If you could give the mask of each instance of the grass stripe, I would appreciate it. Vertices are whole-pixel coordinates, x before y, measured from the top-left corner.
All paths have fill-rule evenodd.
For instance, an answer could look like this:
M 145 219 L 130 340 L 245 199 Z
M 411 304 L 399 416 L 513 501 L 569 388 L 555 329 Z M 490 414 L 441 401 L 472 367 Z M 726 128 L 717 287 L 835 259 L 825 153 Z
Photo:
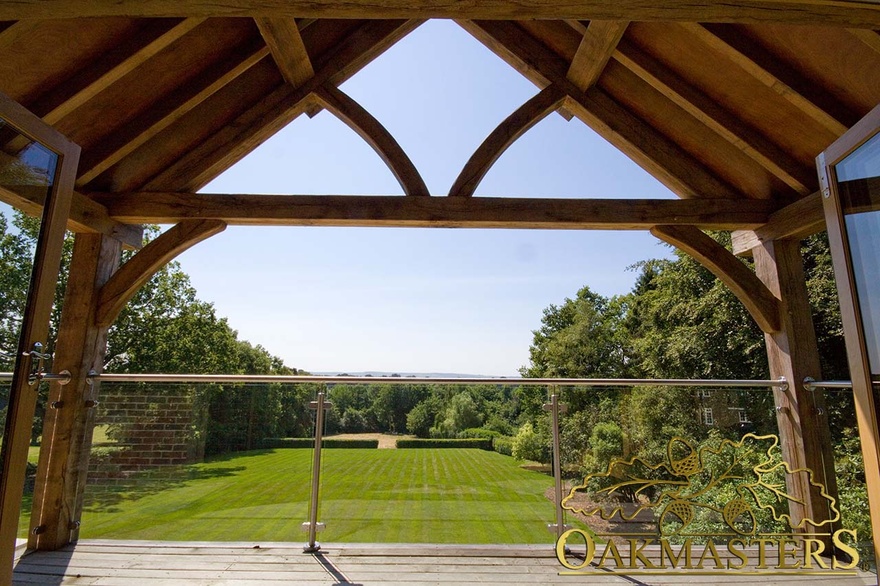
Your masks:
M 408 450 L 328 450 L 323 454 L 320 518 L 328 527 L 319 537 L 324 542 L 447 543 L 548 543 L 553 539 L 544 526 L 554 520 L 553 504 L 543 496 L 553 480 L 545 475 L 520 469 L 514 459 L 494 453 L 471 449 L 416 449 Z M 312 452 L 308 449 L 280 449 L 240 454 L 181 469 L 164 483 L 145 484 L 137 490 L 90 491 L 81 534 L 83 538 L 249 541 L 303 541 L 305 535 L 300 526 L 307 517 Z

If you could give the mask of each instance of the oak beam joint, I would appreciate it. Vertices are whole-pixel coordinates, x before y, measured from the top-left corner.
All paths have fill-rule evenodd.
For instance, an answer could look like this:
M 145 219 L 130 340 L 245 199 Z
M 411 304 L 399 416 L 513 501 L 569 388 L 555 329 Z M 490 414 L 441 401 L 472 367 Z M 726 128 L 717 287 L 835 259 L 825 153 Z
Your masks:
M 773 241 L 794 239 L 801 240 L 816 233 L 825 230 L 825 219 L 821 194 L 817 192 L 798 200 L 772 213 L 766 224 L 753 230 L 734 231 L 732 235 L 733 253 L 738 256 L 751 256 L 754 248 Z
M 746 265 L 720 244 L 694 226 L 679 226 L 659 225 L 651 228 L 651 233 L 656 237 L 682 250 L 696 260 L 728 286 L 749 312 L 764 333 L 779 332 L 781 321 L 779 300 L 758 277 Z
M 255 22 L 285 81 L 294 87 L 298 87 L 314 76 L 315 72 L 305 46 L 297 24 L 293 18 L 283 18 L 257 17 Z
M 143 236 L 143 227 L 139 225 L 132 225 L 118 222 L 109 217 L 106 209 L 103 205 L 80 193 L 75 191 L 72 197 L 70 211 L 67 222 L 67 229 L 76 233 L 100 233 L 121 241 L 126 247 L 133 249 L 141 249 Z M 31 216 L 40 217 L 45 200 L 45 194 L 40 190 L 32 191 L 25 194 L 11 191 L 0 186 L 0 201 L 12 206 Z
M 585 32 L 567 73 L 567 77 L 575 86 L 584 91 L 596 83 L 623 36 L 629 23 L 628 21 L 613 21 L 591 20 Z
M 218 220 L 186 220 L 180 222 L 153 240 L 118 269 L 100 289 L 95 312 L 95 325 L 101 327 L 110 326 L 124 306 L 139 289 L 159 270 L 174 258 L 196 244 L 226 229 L 226 223 Z
M 473 21 L 464 28 L 494 51 L 503 51 L 508 61 L 515 64 L 521 62 L 522 74 L 545 81 L 537 84 L 542 88 L 551 83 L 556 85 L 568 95 L 564 107 L 681 197 L 736 198 L 744 195 L 707 169 L 691 154 L 615 101 L 611 96 L 595 85 L 584 92 L 567 79 L 568 64 L 545 46 L 512 23 L 489 21 Z

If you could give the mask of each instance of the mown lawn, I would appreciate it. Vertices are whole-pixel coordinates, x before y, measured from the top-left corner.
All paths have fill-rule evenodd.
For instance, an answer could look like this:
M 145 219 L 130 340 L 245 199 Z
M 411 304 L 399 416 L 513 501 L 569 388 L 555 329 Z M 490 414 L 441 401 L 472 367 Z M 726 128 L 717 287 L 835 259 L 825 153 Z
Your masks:
M 356 450 L 325 450 L 319 520 L 327 525 L 319 540 L 332 542 L 485 543 L 547 543 L 553 540 L 545 525 L 554 521 L 553 504 L 543 495 L 552 484 L 552 477 L 518 468 L 516 460 L 496 453 L 469 449 L 446 449 Z M 312 453 L 309 449 L 281 449 L 241 454 L 186 468 L 171 478 L 136 491 L 97 491 L 90 487 L 80 536 L 84 538 L 146 539 L 155 540 L 304 541 L 306 535 L 300 525 L 307 519 Z

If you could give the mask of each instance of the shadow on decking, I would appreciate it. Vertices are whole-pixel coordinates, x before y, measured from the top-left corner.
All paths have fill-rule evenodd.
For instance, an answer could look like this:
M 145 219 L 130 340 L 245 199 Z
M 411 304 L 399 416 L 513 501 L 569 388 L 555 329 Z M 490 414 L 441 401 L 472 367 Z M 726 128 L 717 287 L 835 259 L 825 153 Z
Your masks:
M 680 584 L 772 585 L 783 584 L 858 586 L 877 583 L 877 575 L 861 572 L 811 576 L 792 572 L 774 575 L 731 571 L 709 577 L 684 569 L 660 576 L 590 568 L 582 575 L 559 575 L 563 568 L 555 557 L 552 546 L 384 544 L 331 544 L 315 554 L 303 553 L 303 545 L 288 543 L 246 543 L 85 540 L 54 552 L 31 552 L 17 559 L 13 585 L 171 586 L 181 584 L 188 586 L 234 585 L 239 586 L 368 586 L 517 586 L 526 584 L 553 585 L 609 584 L 645 586 Z

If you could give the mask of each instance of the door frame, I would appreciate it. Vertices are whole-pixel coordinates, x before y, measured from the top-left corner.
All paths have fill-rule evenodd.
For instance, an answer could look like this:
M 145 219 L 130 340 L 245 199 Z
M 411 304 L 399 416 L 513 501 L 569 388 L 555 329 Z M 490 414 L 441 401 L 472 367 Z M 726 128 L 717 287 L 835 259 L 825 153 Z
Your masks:
M 880 132 L 880 104 L 822 152 L 816 159 L 829 242 L 840 305 L 857 420 L 865 470 L 875 555 L 875 559 L 880 563 L 880 425 L 878 421 L 871 374 L 853 270 L 842 205 L 838 188 L 835 166 L 861 146 Z
M 24 136 L 40 144 L 59 157 L 52 186 L 43 205 L 40 233 L 36 248 L 27 301 L 22 321 L 19 343 L 11 387 L 2 447 L 0 447 L 0 496 L 0 583 L 11 583 L 13 563 L 33 420 L 38 393 L 29 383 L 29 373 L 32 357 L 28 355 L 36 342 L 46 342 L 58 278 L 65 232 L 72 199 L 81 148 L 9 97 L 0 92 L 0 115 L 8 125 Z

